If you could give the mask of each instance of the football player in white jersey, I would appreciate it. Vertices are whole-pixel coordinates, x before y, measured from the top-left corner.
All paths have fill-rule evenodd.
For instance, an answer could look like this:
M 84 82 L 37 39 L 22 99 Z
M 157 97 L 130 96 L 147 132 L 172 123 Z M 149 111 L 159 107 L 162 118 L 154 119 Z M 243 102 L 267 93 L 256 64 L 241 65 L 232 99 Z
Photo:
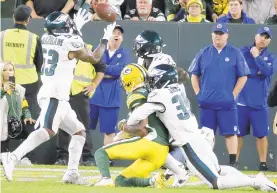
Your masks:
M 269 180 L 261 173 L 260 173 L 254 178 L 249 177 L 234 168 L 228 167 L 220 167 L 216 156 L 213 151 L 211 146 L 205 138 L 205 136 L 200 134 L 195 117 L 190 111 L 187 105 L 187 102 L 178 83 L 178 75 L 175 67 L 168 65 L 158 65 L 150 71 L 148 71 L 149 83 L 150 88 L 152 91 L 148 96 L 148 102 L 134 110 L 130 116 L 125 127 L 125 131 L 130 130 L 128 131 L 144 128 L 148 116 L 156 111 L 156 114 L 168 129 L 171 136 L 174 140 L 175 145 L 181 148 L 187 163 L 187 166 L 191 172 L 207 184 L 210 188 L 219 189 L 225 189 L 248 186 L 265 191 L 277 191 L 275 184 Z
M 41 112 L 36 124 L 37 129 L 28 136 L 28 137 L 15 151 L 1 154 L 6 179 L 12 181 L 12 175 L 16 162 L 22 158 L 26 154 L 34 149 L 41 144 L 48 140 L 57 133 L 59 127 L 72 136 L 69 146 L 69 155 L 68 168 L 63 177 L 64 183 L 84 184 L 88 183 L 80 175 L 78 171 L 79 162 L 85 140 L 85 129 L 81 122 L 77 119 L 76 113 L 72 110 L 68 101 L 69 99 L 70 88 L 73 77 L 74 69 L 78 60 L 89 62 L 93 65 L 97 64 L 100 60 L 106 48 L 109 39 L 111 38 L 115 23 L 108 25 L 104 30 L 104 35 L 100 42 L 99 46 L 92 52 L 86 49 L 83 41 L 80 35 L 79 31 L 83 25 L 89 21 L 91 17 L 89 12 L 84 9 L 80 9 L 75 20 L 79 22 L 75 24 L 73 20 L 68 15 L 61 12 L 53 12 L 45 18 L 44 26 L 47 32 L 42 37 L 42 45 L 44 57 L 44 63 L 41 70 L 41 78 L 43 84 L 38 94 L 38 101 L 41 108 Z

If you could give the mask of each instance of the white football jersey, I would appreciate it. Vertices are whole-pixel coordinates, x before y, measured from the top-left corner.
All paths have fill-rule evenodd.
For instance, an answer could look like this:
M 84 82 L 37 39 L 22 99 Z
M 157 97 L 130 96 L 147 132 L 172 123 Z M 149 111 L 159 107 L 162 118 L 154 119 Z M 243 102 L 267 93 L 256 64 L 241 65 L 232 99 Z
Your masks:
M 152 61 L 149 67 L 148 68 L 149 71 L 156 66 L 160 65 L 161 64 L 166 64 L 174 66 L 176 66 L 176 64 L 170 55 L 162 53 L 157 53 L 159 54 L 155 54 L 155 56 L 154 56 Z M 139 65 L 143 65 L 144 60 L 142 59 L 144 58 L 138 58 L 138 63 Z
M 49 98 L 49 97 L 56 98 L 60 100 L 69 100 L 69 97 L 71 85 L 74 75 L 74 70 L 77 63 L 77 59 L 70 60 L 68 57 L 69 51 L 76 51 L 80 50 L 84 48 L 84 43 L 81 37 L 77 35 L 65 35 L 55 36 L 47 34 L 44 34 L 41 39 L 42 43 L 43 54 L 43 58 L 44 62 L 41 71 L 41 79 L 43 84 L 38 94 L 38 99 L 46 97 Z
M 162 104 L 164 107 L 164 112 L 156 112 L 157 115 L 167 128 L 171 136 L 175 140 L 174 145 L 182 145 L 188 142 L 194 136 L 198 135 L 198 124 L 196 119 L 194 115 L 191 111 L 190 102 L 186 96 L 183 86 L 177 83 L 168 86 L 168 87 L 161 89 L 156 89 L 151 92 L 148 96 L 148 102 Z

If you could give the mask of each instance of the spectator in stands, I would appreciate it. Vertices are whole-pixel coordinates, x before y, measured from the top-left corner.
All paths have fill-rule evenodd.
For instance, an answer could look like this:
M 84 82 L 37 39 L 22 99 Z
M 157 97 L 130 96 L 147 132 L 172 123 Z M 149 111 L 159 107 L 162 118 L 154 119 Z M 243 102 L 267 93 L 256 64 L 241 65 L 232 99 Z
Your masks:
M 189 0 L 179 0 L 179 3 L 177 4 L 173 4 L 172 0 L 169 0 L 167 6 L 167 11 L 166 13 L 168 22 L 169 21 L 179 21 L 187 17 L 188 14 L 188 10 L 187 9 Z M 200 1 L 199 4 L 202 4 L 202 9 L 201 14 L 202 18 L 206 19 L 206 3 L 201 0 L 198 1 Z
M 223 16 L 227 15 L 228 11 L 228 1 L 230 0 L 206 0 L 207 11 L 206 15 L 208 20 L 213 21 L 211 22 L 216 22 L 218 18 L 222 17 Z
M 243 9 L 246 14 L 250 17 L 253 18 L 256 24 L 264 24 L 265 20 L 269 17 L 270 17 L 277 13 L 275 13 L 274 4 L 274 0 L 244 0 L 243 5 Z
M 277 56 L 269 51 L 268 47 L 272 38 L 272 31 L 267 27 L 262 27 L 257 30 L 255 37 L 255 41 L 253 45 L 241 48 L 241 51 L 250 69 L 251 74 L 248 77 L 248 79 L 244 87 L 240 93 L 237 99 L 238 109 L 238 124 L 240 133 L 238 135 L 238 144 L 237 161 L 243 144 L 243 137 L 250 134 L 250 124 L 253 129 L 253 134 L 256 138 L 257 148 L 259 156 L 260 164 L 260 171 L 266 171 L 267 169 L 266 161 L 267 157 L 268 145 L 267 137 L 269 133 L 269 116 L 267 102 L 268 93 L 271 86 L 271 80 L 273 76 L 277 69 Z
M 201 0 L 189 0 L 188 4 L 187 2 L 188 15 L 184 18 L 178 22 L 182 22 L 197 23 L 208 23 L 209 21 L 203 18 L 201 14 L 203 9 L 203 5 Z
M 16 83 L 16 79 L 14 78 L 15 72 L 14 65 L 10 62 L 0 62 L 0 89 L 1 87 L 0 99 L 1 109 L 0 107 L 1 115 L 0 120 L 1 146 L 1 153 L 6 152 L 11 150 L 9 146 L 9 141 L 11 138 L 22 139 L 26 139 L 31 132 L 34 131 L 34 126 L 35 120 L 32 119 L 31 114 L 28 108 L 28 103 L 25 97 L 25 88 Z
M 95 130 L 99 119 L 100 131 L 102 133 L 104 133 L 104 146 L 112 142 L 115 135 L 115 129 L 117 122 L 120 108 L 121 104 L 121 90 L 119 77 L 122 69 L 130 62 L 130 56 L 127 50 L 121 47 L 123 40 L 123 35 L 124 31 L 121 26 L 117 25 L 113 31 L 113 35 L 108 44 L 108 47 L 103 56 L 103 61 L 106 65 L 106 69 L 104 78 L 97 88 L 94 94 L 90 100 L 90 108 L 91 128 Z
M 43 62 L 43 56 L 41 43 L 39 37 L 35 34 L 29 32 L 26 28 L 29 23 L 31 11 L 29 7 L 24 5 L 20 5 L 15 9 L 14 16 L 14 22 L 15 24 L 13 29 L 8 29 L 1 32 L 1 40 L 0 45 L 3 52 L 1 52 L 1 59 L 4 61 L 10 61 L 14 64 L 15 68 L 15 76 L 17 83 L 24 87 L 26 90 L 26 98 L 28 102 L 33 119 L 37 119 L 40 111 L 37 101 L 37 94 L 40 86 L 40 82 L 38 78 L 38 73 L 40 72 L 41 66 Z
M 70 14 L 69 13 L 72 9 L 74 6 L 74 0 L 58 0 L 60 1 L 54 0 L 28 0 L 26 3 L 26 5 L 30 7 L 32 10 L 31 17 L 37 19 L 42 19 L 46 17 L 51 13 L 55 11 L 60 11 L 66 14 Z M 89 0 L 89 5 L 91 1 L 92 0 Z
M 274 6 L 275 10 L 275 14 L 273 16 L 266 19 L 265 24 L 270 25 L 276 25 L 277 23 L 277 0 L 275 0 Z
M 229 3 L 229 11 L 226 16 L 221 16 L 223 17 L 218 18 L 217 22 L 220 23 L 232 23 L 249 24 L 255 24 L 255 22 L 252 18 L 248 17 L 244 11 L 242 9 L 242 0 L 230 0 Z
M 83 149 L 82 154 L 81 165 L 91 166 L 94 165 L 93 155 L 92 150 L 93 150 L 92 139 L 92 135 L 90 127 L 90 109 L 89 100 L 92 96 L 96 88 L 103 79 L 106 66 L 102 61 L 95 65 L 94 66 L 87 62 L 83 62 L 79 60 L 75 69 L 74 74 L 74 78 L 72 82 L 70 99 L 69 101 L 72 108 L 75 112 L 79 121 L 83 124 L 86 129 L 86 140 Z M 56 165 L 67 165 L 69 153 L 68 152 L 68 148 L 70 140 L 70 135 L 63 130 L 59 130 L 58 135 L 57 151 L 58 157 Z M 93 50 L 92 45 L 87 45 L 87 49 Z
M 101 3 L 108 4 L 108 0 L 92 0 L 92 10 L 91 8 L 92 16 L 92 20 L 95 21 L 99 21 L 102 19 L 100 19 L 95 11 L 96 6 Z M 117 19 L 115 20 L 120 20 L 122 19 L 121 12 L 119 8 L 120 7 L 117 7 L 113 5 L 112 5 L 115 10 L 117 14 Z
M 152 7 L 152 0 L 138 0 L 136 1 L 137 5 L 137 9 L 133 9 L 127 12 L 124 17 L 124 20 L 141 21 L 164 21 L 166 20 L 164 14 L 158 8 Z

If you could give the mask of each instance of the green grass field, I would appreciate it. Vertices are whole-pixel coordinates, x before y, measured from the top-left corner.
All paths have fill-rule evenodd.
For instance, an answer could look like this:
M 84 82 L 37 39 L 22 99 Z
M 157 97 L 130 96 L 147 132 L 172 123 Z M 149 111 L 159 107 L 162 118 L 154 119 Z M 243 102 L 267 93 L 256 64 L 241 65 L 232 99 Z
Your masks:
M 170 184 L 172 183 L 172 180 L 166 183 L 166 188 L 161 189 L 149 188 L 121 188 L 89 187 L 79 185 L 63 184 L 61 180 L 66 167 L 56 166 L 37 165 L 35 166 L 23 167 L 19 167 L 15 170 L 14 174 L 14 178 L 13 182 L 7 182 L 3 174 L 2 167 L 1 170 L 1 192 L 4 193 L 72 193 L 176 193 L 193 193 L 200 192 L 207 193 L 216 191 L 219 192 L 246 192 L 260 192 L 254 190 L 251 188 L 242 188 L 230 190 L 211 190 L 205 185 L 201 185 L 201 182 L 197 178 L 193 177 L 190 178 L 189 185 L 183 188 L 170 188 Z M 86 176 L 92 182 L 97 182 L 100 178 L 99 173 L 95 167 L 80 167 L 80 172 L 82 176 Z M 265 174 L 277 184 L 277 173 L 268 172 Z M 113 177 L 115 177 L 122 168 L 111 168 Z M 255 174 L 258 172 L 245 172 L 248 174 Z

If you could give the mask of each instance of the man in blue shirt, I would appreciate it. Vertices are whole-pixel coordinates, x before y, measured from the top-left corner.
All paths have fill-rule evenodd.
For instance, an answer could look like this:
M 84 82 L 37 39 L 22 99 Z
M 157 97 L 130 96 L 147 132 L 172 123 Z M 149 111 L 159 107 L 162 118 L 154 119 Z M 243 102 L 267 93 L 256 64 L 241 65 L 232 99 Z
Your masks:
M 269 133 L 269 118 L 267 100 L 268 95 L 271 85 L 271 81 L 272 77 L 276 70 L 277 66 L 277 57 L 272 53 L 267 48 L 272 38 L 272 31 L 267 27 L 262 27 L 257 30 L 255 37 L 255 43 L 250 46 L 246 46 L 240 49 L 243 54 L 251 72 L 245 85 L 238 97 L 237 101 L 238 109 L 238 124 L 240 133 L 238 139 L 238 146 L 237 161 L 238 159 L 243 142 L 243 136 L 250 134 L 250 124 L 253 129 L 253 134 L 256 138 L 257 148 L 259 156 L 260 164 L 260 170 L 263 171 L 267 170 L 266 161 L 267 156 L 268 144 L 267 137 Z
M 198 104 L 200 108 L 200 127 L 207 127 L 213 129 L 215 133 L 218 126 L 219 128 L 220 135 L 225 136 L 227 149 L 230 157 L 230 165 L 235 164 L 238 143 L 237 138 L 238 131 L 237 114 L 237 109 L 235 100 L 243 87 L 247 80 L 247 76 L 250 72 L 242 54 L 237 48 L 227 43 L 228 37 L 228 29 L 226 24 L 214 24 L 212 31 L 212 38 L 213 44 L 210 45 L 204 48 L 197 54 L 188 70 L 192 75 L 191 79 L 192 83 L 192 86 L 197 97 Z
M 90 108 L 91 128 L 95 130 L 99 119 L 100 128 L 100 132 L 104 134 L 104 145 L 111 143 L 115 134 L 115 128 L 117 123 L 121 102 L 121 90 L 119 77 L 122 69 L 130 62 L 130 56 L 129 52 L 125 49 L 120 46 L 123 41 L 123 35 L 124 31 L 121 26 L 117 25 L 113 31 L 113 35 L 108 44 L 108 47 L 103 56 L 103 60 L 106 65 L 105 75 L 102 81 L 98 86 L 95 91 L 95 92 L 90 101 Z

